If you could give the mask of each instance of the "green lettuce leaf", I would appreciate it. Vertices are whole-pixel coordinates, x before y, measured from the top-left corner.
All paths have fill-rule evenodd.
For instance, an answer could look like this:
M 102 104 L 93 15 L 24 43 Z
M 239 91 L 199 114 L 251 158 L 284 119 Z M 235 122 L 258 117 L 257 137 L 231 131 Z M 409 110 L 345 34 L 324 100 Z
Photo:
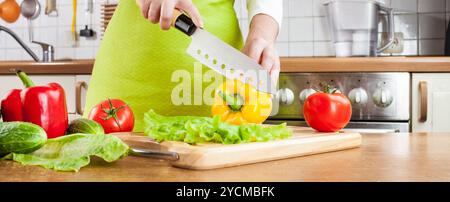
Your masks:
M 208 117 L 184 116 L 174 116 L 170 117 L 160 115 L 151 110 L 144 114 L 145 128 L 145 134 L 158 142 L 165 141 L 182 141 L 191 144 L 210 142 L 226 144 L 235 144 L 249 142 L 263 142 L 272 140 L 288 138 L 292 135 L 292 131 L 286 127 L 285 123 L 273 126 L 265 126 L 258 124 L 243 124 L 239 126 L 226 123 L 221 121 L 219 115 L 212 118 Z
M 110 135 L 78 134 L 73 134 L 48 140 L 44 146 L 37 150 L 31 153 L 25 154 L 12 153 L 3 158 L 19 162 L 24 165 L 38 165 L 50 169 L 61 171 L 77 171 L 82 167 L 88 165 L 90 162 L 90 156 L 96 156 L 101 158 L 108 162 L 113 162 L 127 155 L 129 151 L 129 147 L 117 137 Z

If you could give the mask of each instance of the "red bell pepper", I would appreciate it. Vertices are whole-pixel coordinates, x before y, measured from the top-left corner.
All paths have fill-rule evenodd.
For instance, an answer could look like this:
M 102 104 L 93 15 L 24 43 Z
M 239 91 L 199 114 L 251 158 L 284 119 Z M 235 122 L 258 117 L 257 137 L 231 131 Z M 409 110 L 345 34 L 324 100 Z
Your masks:
M 24 72 L 18 70 L 17 74 L 22 81 L 26 88 L 24 90 L 14 89 L 1 101 L 1 113 L 5 122 L 18 121 L 30 122 L 41 126 L 46 132 L 48 138 L 55 138 L 64 135 L 66 130 L 68 127 L 68 116 L 64 90 L 58 83 L 52 83 L 42 86 L 34 86 L 34 84 Z
M 6 96 L 4 100 L 2 100 L 1 105 L 1 109 L 3 120 L 3 121 L 8 122 L 15 121 L 19 121 L 23 120 L 22 111 L 21 97 L 20 96 L 21 90 L 19 89 L 12 89 Z

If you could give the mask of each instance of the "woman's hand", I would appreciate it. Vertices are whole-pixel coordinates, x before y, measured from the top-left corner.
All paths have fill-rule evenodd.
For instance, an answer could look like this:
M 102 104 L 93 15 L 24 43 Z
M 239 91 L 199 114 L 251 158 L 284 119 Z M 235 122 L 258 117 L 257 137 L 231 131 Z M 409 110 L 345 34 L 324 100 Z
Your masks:
M 141 14 L 147 19 L 154 24 L 159 23 L 162 30 L 166 30 L 170 29 L 172 21 L 174 9 L 179 9 L 187 13 L 192 19 L 196 26 L 203 27 L 203 22 L 199 13 L 199 12 L 191 0 L 136 0 L 136 4 L 137 3 L 141 10 Z
M 277 83 L 279 75 L 280 69 L 280 60 L 274 44 L 278 33 L 278 25 L 276 21 L 271 17 L 267 15 L 263 14 L 257 14 L 252 19 L 248 36 L 242 52 L 250 57 L 260 64 L 264 68 L 270 72 L 271 78 L 274 83 Z

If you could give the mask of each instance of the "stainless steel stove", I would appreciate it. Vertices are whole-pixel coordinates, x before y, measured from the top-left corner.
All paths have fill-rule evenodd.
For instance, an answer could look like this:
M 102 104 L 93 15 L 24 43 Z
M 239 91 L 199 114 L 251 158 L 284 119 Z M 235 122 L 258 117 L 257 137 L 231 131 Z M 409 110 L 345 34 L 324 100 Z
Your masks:
M 344 130 L 354 130 L 362 132 L 410 132 L 410 73 L 283 73 L 280 75 L 279 90 L 275 99 L 278 104 L 274 104 L 274 113 L 266 123 L 275 123 L 286 122 L 290 125 L 307 126 L 303 116 L 303 103 L 309 95 L 323 88 L 321 84 L 325 82 L 339 89 L 342 93 L 346 94 L 352 103 L 352 109 L 353 111 L 351 121 Z

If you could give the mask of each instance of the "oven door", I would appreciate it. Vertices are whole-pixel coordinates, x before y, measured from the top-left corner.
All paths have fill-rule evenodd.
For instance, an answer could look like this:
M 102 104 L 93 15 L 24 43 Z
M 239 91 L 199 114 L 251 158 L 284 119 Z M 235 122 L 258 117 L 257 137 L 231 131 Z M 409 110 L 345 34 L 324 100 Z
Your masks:
M 343 131 L 347 131 L 363 133 L 405 133 L 410 131 L 410 124 L 407 122 L 361 122 L 351 121 L 344 129 Z M 287 123 L 287 125 L 296 126 L 301 126 L 308 127 L 307 123 L 303 120 L 268 120 L 264 122 L 267 124 L 276 124 Z

